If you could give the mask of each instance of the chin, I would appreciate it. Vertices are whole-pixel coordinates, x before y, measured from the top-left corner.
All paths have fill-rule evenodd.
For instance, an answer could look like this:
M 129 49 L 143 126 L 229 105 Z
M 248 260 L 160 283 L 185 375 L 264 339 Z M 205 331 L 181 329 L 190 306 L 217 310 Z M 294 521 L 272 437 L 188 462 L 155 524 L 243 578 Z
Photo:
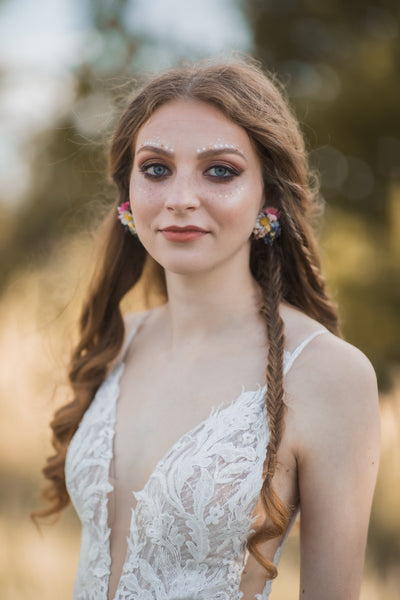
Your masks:
M 248 266 L 249 262 L 250 244 L 247 238 L 243 243 L 235 247 L 213 248 L 178 248 L 168 249 L 164 247 L 152 248 L 153 252 L 150 252 L 150 247 L 145 248 L 152 258 L 167 272 L 184 276 L 188 276 L 203 275 L 207 273 L 211 273 L 225 264 L 232 262 L 236 263 L 239 269 L 244 260 Z
M 212 266 L 202 264 L 195 261 L 171 261 L 171 262 L 163 260 L 164 261 L 157 261 L 163 268 L 166 273 L 171 273 L 184 276 L 191 276 L 207 272 L 212 270 Z

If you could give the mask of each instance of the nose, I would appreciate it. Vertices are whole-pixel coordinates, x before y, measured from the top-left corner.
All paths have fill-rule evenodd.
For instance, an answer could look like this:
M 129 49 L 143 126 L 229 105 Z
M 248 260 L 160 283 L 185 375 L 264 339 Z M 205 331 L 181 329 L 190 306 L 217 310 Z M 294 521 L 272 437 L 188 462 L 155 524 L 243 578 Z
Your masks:
M 167 190 L 166 195 L 165 207 L 171 212 L 184 212 L 190 210 L 192 211 L 199 207 L 199 197 L 193 179 L 188 176 L 179 176 L 177 175 Z

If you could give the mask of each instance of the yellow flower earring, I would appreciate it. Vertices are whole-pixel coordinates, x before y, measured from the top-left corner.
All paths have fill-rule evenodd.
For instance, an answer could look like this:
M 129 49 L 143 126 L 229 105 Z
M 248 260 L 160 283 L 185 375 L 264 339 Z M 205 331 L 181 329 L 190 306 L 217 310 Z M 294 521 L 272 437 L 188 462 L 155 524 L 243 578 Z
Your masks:
M 136 230 L 129 202 L 126 202 L 121 204 L 121 205 L 117 207 L 118 213 L 118 218 L 125 227 L 132 235 L 136 235 Z
M 271 245 L 280 234 L 281 232 L 281 225 L 279 219 L 280 213 L 275 207 L 268 207 L 261 211 L 257 217 L 256 224 L 252 233 L 252 238 L 256 240 L 261 239 L 267 244 Z

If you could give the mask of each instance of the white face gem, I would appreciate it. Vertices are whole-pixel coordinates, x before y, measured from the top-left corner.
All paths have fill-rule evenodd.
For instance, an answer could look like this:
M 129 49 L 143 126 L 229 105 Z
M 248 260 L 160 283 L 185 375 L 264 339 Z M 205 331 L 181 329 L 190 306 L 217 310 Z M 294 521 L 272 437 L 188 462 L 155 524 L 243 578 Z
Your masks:
M 152 147 L 164 149 L 172 153 L 174 152 L 174 151 L 173 147 L 168 144 L 161 142 L 161 138 L 157 135 L 143 141 L 140 145 L 139 149 L 146 146 L 152 146 Z
M 215 150 L 224 149 L 231 150 L 229 149 L 238 150 L 238 148 L 236 145 L 224 142 L 225 141 L 218 138 L 216 142 L 207 146 L 204 146 L 196 149 L 197 154 L 198 153 L 205 152 L 205 151 L 215 149 Z

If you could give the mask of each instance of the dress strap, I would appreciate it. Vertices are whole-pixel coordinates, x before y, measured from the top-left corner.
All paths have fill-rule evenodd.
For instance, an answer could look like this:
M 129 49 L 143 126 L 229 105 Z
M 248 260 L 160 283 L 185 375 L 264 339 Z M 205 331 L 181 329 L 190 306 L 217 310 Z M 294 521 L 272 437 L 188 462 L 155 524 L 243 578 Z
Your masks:
M 287 374 L 294 362 L 298 357 L 307 345 L 316 337 L 322 334 L 330 332 L 326 328 L 320 329 L 314 332 L 304 340 L 297 346 L 293 352 L 289 352 L 286 354 L 287 360 L 285 365 L 284 374 Z
M 124 361 L 131 344 L 139 329 L 147 317 L 150 311 L 147 311 L 141 315 L 137 318 L 133 327 L 129 333 L 127 334 L 126 339 L 121 357 L 120 362 Z

